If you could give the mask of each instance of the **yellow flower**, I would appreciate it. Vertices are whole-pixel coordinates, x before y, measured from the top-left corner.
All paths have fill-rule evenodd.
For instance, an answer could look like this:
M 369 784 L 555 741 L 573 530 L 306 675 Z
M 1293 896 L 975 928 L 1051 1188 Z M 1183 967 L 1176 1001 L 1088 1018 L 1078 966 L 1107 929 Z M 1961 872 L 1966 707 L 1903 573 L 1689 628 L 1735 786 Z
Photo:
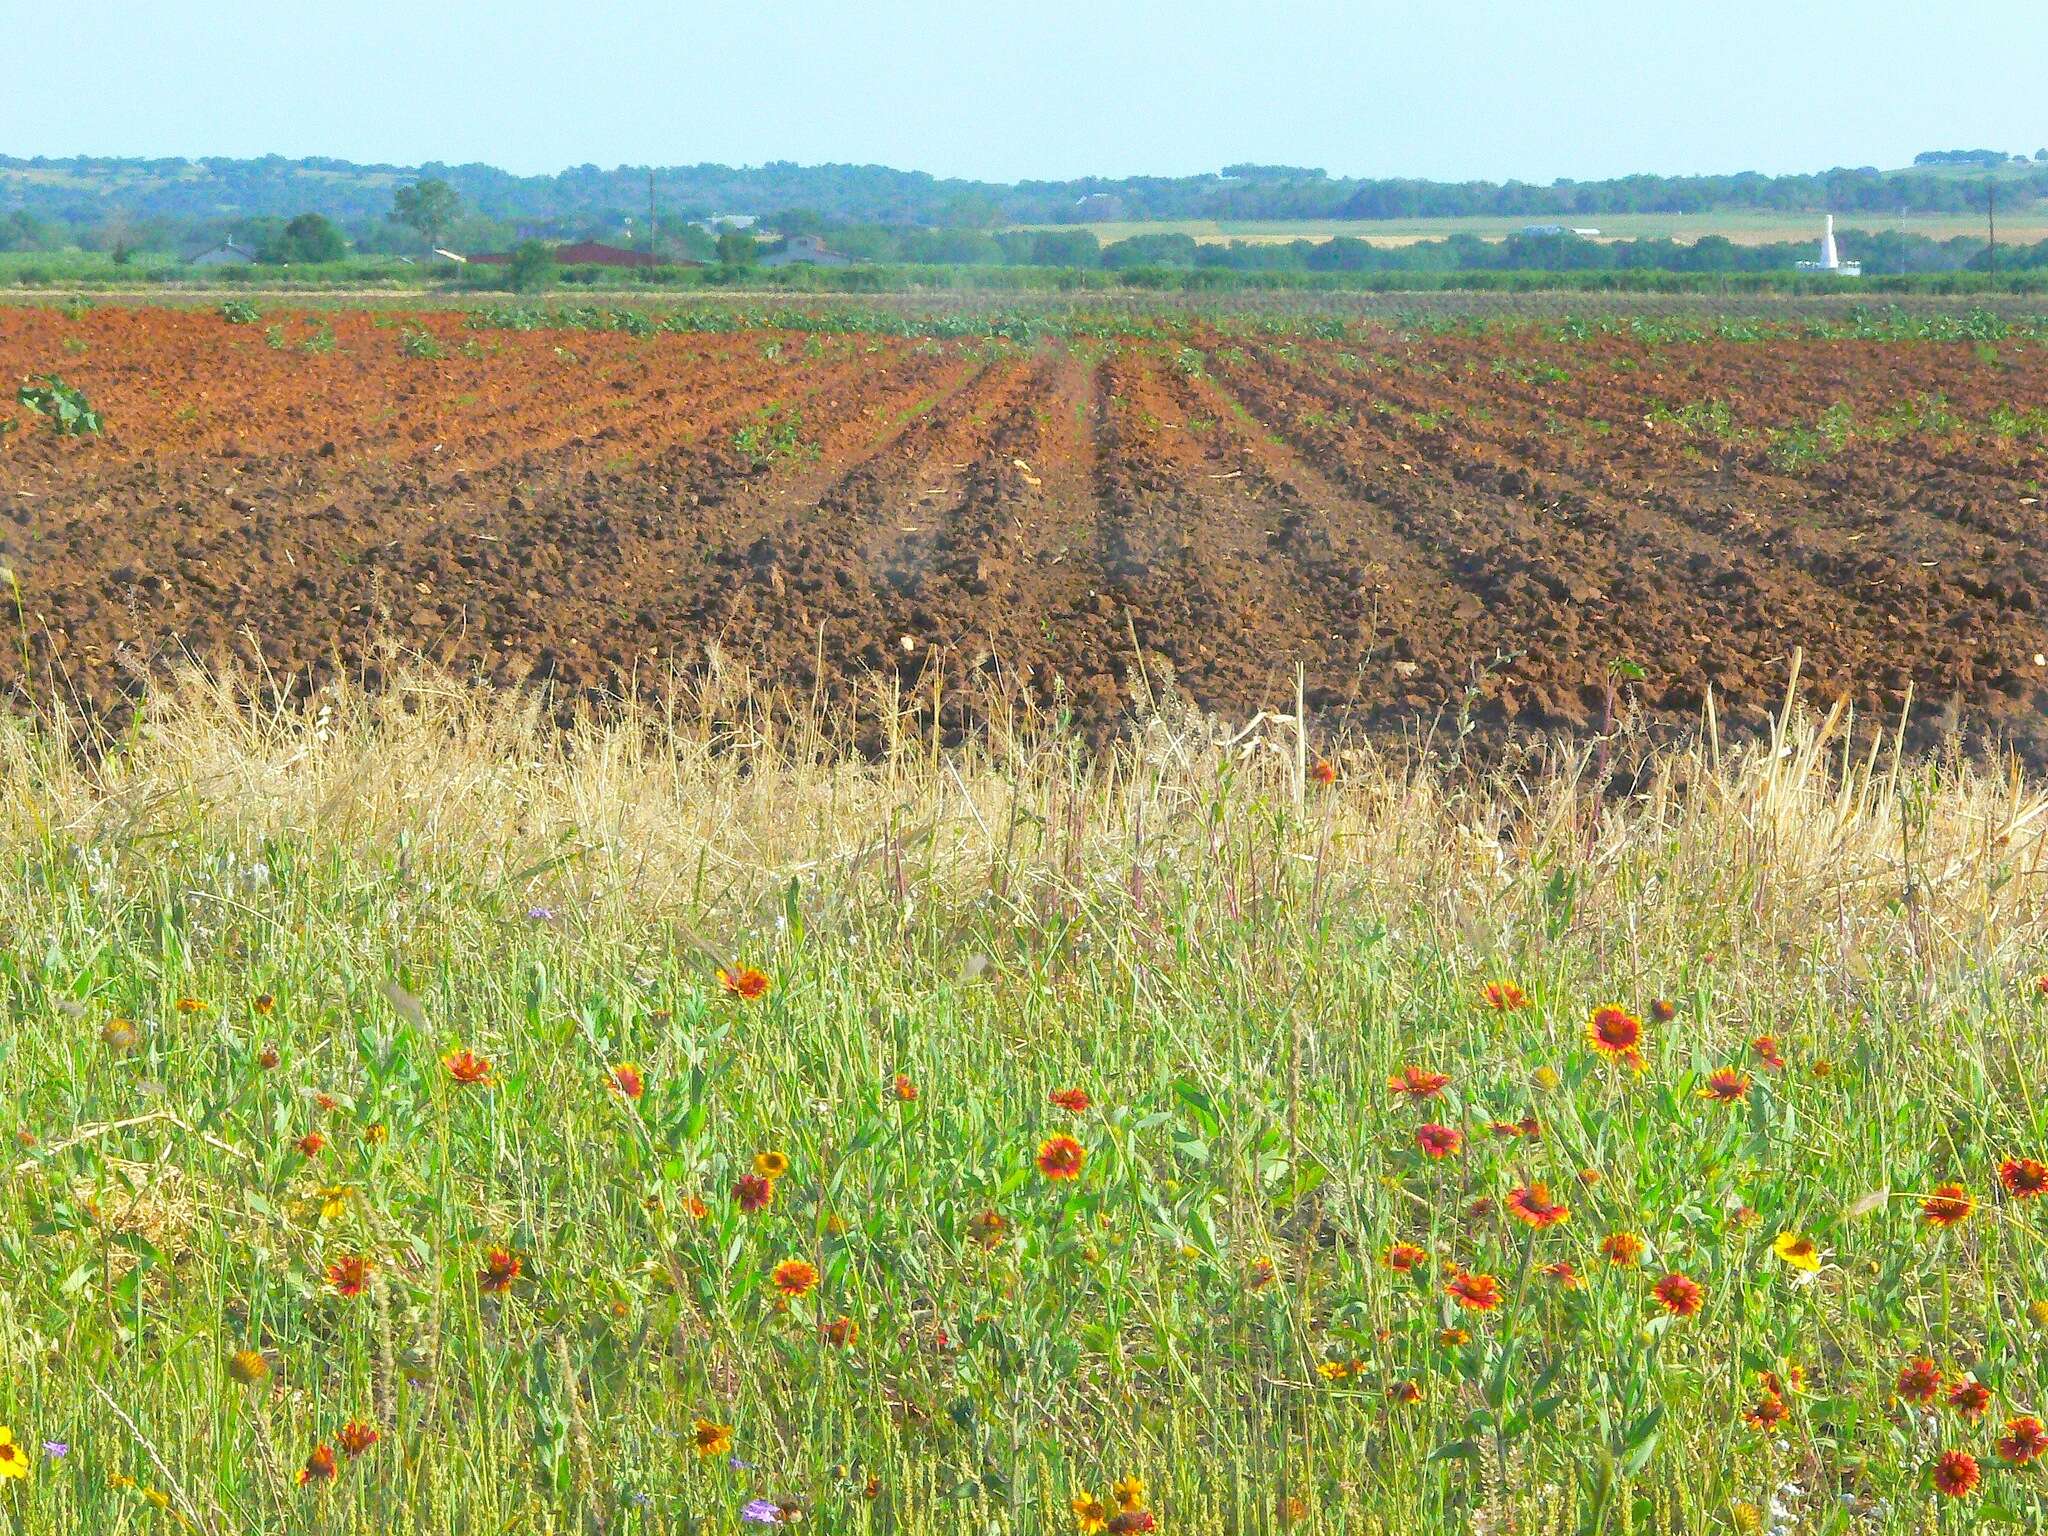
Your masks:
M 697 1418 L 693 1424 L 693 1446 L 696 1454 L 703 1458 L 722 1456 L 730 1451 L 732 1443 L 732 1426 Z
M 1112 1494 L 1121 1510 L 1136 1510 L 1144 1507 L 1145 1484 L 1137 1476 L 1127 1476 L 1113 1485 Z
M 777 1150 L 758 1153 L 754 1159 L 754 1169 L 759 1176 L 772 1180 L 778 1179 L 787 1174 L 790 1166 L 788 1157 Z
M 6 1426 L 0 1424 L 0 1480 L 12 1478 L 26 1478 L 30 1472 L 26 1451 L 14 1441 L 11 1430 Z
M 1820 1250 L 1812 1238 L 1800 1233 L 1787 1231 L 1778 1235 L 1772 1246 L 1774 1253 L 1787 1264 L 1797 1269 L 1811 1273 L 1819 1270 L 1821 1266 Z
M 2027 1310 L 2029 1318 L 2038 1327 L 2048 1331 L 2048 1299 L 2036 1299 L 2029 1302 Z
M 233 1380 L 242 1385 L 256 1385 L 267 1379 L 271 1373 L 270 1367 L 264 1356 L 256 1349 L 243 1349 L 230 1356 L 227 1365 L 228 1373 Z
M 1546 1091 L 1554 1089 L 1559 1085 L 1560 1077 L 1556 1070 L 1548 1065 L 1537 1067 L 1532 1075 L 1532 1079 L 1537 1087 Z
M 1094 1536 L 1105 1529 L 1109 1510 L 1103 1501 L 1090 1493 L 1084 1492 L 1072 1498 L 1071 1506 L 1076 1517 L 1078 1530 L 1084 1536 Z
M 320 1205 L 319 1217 L 323 1223 L 335 1221 L 345 1214 L 353 1188 L 347 1185 L 322 1186 L 316 1192 Z

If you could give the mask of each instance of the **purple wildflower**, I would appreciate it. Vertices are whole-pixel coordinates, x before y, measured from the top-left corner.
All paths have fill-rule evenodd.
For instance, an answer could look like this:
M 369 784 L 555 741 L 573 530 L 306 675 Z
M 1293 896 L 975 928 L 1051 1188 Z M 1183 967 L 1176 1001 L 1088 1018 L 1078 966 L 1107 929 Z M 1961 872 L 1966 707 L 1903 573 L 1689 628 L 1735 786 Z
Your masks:
M 741 1513 L 741 1518 L 745 1521 L 754 1523 L 769 1524 L 779 1523 L 780 1517 L 779 1506 L 772 1500 L 758 1498 L 747 1502 Z
M 60 1459 L 69 1454 L 70 1447 L 67 1442 L 51 1440 L 44 1440 L 41 1445 L 47 1458 L 54 1460 Z

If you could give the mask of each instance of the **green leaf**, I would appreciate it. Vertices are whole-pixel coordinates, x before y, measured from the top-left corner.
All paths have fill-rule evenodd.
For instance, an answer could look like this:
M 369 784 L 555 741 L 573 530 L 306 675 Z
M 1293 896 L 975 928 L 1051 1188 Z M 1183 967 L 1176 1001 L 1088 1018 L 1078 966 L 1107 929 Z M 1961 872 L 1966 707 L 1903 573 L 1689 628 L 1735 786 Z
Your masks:
M 1176 1098 L 1192 1112 L 1204 1132 L 1212 1138 L 1219 1134 L 1220 1122 L 1213 1099 L 1200 1085 L 1187 1078 L 1180 1078 L 1173 1083 L 1173 1091 Z

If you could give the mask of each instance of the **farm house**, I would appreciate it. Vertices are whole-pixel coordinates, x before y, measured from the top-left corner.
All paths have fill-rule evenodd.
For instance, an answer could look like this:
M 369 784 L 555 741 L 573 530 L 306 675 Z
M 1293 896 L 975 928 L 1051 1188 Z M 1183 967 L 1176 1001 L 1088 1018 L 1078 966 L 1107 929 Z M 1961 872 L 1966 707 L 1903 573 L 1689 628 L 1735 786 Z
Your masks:
M 196 267 L 217 267 L 250 265 L 256 260 L 255 253 L 237 244 L 233 237 L 188 256 L 186 264 Z
M 852 258 L 826 246 L 822 238 L 816 235 L 805 234 L 788 236 L 782 249 L 765 254 L 759 260 L 759 265 L 765 268 L 777 268 L 803 264 L 830 267 L 844 267 L 852 264 Z

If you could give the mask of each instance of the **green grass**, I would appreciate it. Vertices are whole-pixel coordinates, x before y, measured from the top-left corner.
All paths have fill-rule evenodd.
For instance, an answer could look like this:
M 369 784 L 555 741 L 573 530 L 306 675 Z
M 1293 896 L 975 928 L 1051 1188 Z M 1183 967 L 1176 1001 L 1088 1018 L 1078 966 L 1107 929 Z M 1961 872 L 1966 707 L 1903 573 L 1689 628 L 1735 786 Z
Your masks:
M 284 718 L 200 689 L 165 701 L 118 752 L 88 768 L 21 723 L 0 727 L 11 792 L 1 813 L 0 1121 L 20 1138 L 0 1198 L 0 1413 L 34 1463 L 0 1498 L 15 1531 L 732 1531 L 751 1498 L 803 1507 L 823 1532 L 1072 1530 L 1071 1499 L 1135 1475 L 1166 1532 L 1461 1530 L 1757 1530 L 1781 1504 L 1786 1528 L 1896 1532 L 2043 1519 L 2038 1475 L 1999 1464 L 1995 1427 L 2042 1404 L 2048 1261 L 2038 1209 L 1999 1194 L 1999 1161 L 2048 1149 L 2040 968 L 2043 799 L 2026 781 L 1892 758 L 1790 713 L 1769 743 L 1665 751 L 1638 798 L 1602 805 L 1570 776 L 1495 777 L 1352 750 L 1327 791 L 1288 724 L 1228 746 L 1170 706 L 1126 750 L 1088 768 L 1044 721 L 970 752 L 940 754 L 909 715 L 879 714 L 880 756 L 848 762 L 818 724 L 726 681 L 684 705 L 561 736 L 543 711 L 415 675 L 377 702 L 341 693 Z M 1992 1389 L 1986 1423 L 1898 1402 L 1897 1373 L 1916 1354 Z M 1588 1014 L 1660 999 L 1637 1071 L 1590 1048 Z M 382 1437 L 330 1484 L 297 1485 L 298 1468 L 353 1419 Z M 1925 1477 L 1940 1450 L 1974 1451 L 1984 1487 L 1938 1515 Z M 1539 1232 L 1503 1215 L 1510 1189 L 1541 1182 L 1571 1216 Z M 1953 1232 L 1921 1221 L 1920 1199 L 1955 1179 L 1980 1207 Z M 770 1151 L 789 1160 L 766 1210 L 742 1212 L 734 1184 Z M 1770 1434 L 1743 1421 L 1795 1364 L 1811 1374 Z M 1462 1312 L 1443 1289 L 1458 1268 L 1498 1279 L 1502 1306 Z M 1034 1155 L 1056 1133 L 1086 1148 L 1079 1178 L 1048 1180 Z M 1668 1272 L 1704 1287 L 1698 1315 L 1667 1317 L 1651 1289 Z M 785 1304 L 768 1278 L 785 1259 L 816 1266 L 818 1290 Z M 750 964 L 773 979 L 754 1003 L 723 995 L 716 969 Z M 1410 1102 L 1387 1086 L 1410 1065 L 1450 1074 L 1437 1098 Z M 1780 1232 L 1811 1236 L 1824 1263 L 1810 1278 L 1771 1252 Z M 1425 1120 L 1460 1130 L 1463 1150 L 1437 1161 L 1417 1148 Z M 1635 1268 L 1605 1262 L 1601 1239 L 1626 1230 L 1648 1245 Z M 443 1062 L 462 1049 L 489 1059 L 488 1082 L 463 1087 Z M 696 1420 L 731 1428 L 731 1457 L 694 1455 Z M 369 1260 L 365 1292 L 337 1295 L 334 1265 Z M 1494 978 L 1527 989 L 1521 1012 L 1481 1001 Z M 486 1290 L 493 1249 L 519 1261 L 509 1290 Z M 1397 1240 L 1430 1255 L 1408 1276 L 1382 1262 Z M 1730 1105 L 1702 1092 L 1727 1067 L 1748 1084 Z M 645 1076 L 637 1102 L 610 1086 L 625 1062 Z M 254 1385 L 228 1371 L 246 1349 L 268 1368 Z

